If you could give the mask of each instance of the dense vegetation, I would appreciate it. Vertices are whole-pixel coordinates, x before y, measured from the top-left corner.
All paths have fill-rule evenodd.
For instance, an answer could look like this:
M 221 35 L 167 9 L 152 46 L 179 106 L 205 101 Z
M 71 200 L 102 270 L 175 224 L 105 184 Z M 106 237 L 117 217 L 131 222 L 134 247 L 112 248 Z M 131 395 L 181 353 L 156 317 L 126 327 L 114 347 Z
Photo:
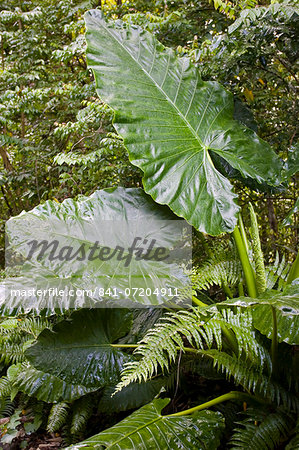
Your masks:
M 299 313 L 298 200 L 298 66 L 298 3 L 293 1 L 159 0 L 153 1 L 19 1 L 4 0 L 0 6 L 1 67 L 0 72 L 0 220 L 1 234 L 0 267 L 2 281 L 0 285 L 0 422 L 1 444 L 5 448 L 36 448 L 43 443 L 51 447 L 173 449 L 228 448 L 261 449 L 298 448 L 298 317 Z M 63 302 L 59 311 L 43 302 L 25 305 L 20 298 L 8 298 L 6 289 L 15 284 L 13 271 L 4 269 L 4 225 L 19 253 L 29 236 L 44 238 L 42 221 L 58 226 L 57 217 L 67 231 L 66 239 L 77 239 L 73 230 L 80 225 L 84 231 L 86 212 L 93 219 L 130 220 L 136 210 L 143 219 L 184 217 L 193 227 L 193 267 L 190 273 L 193 307 L 173 310 L 150 307 L 141 309 L 105 308 L 89 310 L 79 301 L 74 312 Z M 46 280 L 49 267 L 35 259 L 25 276 Z M 62 270 L 53 264 L 58 280 L 78 274 L 76 266 L 70 263 Z M 97 267 L 90 265 L 83 278 Z M 107 275 L 107 266 L 96 274 Z

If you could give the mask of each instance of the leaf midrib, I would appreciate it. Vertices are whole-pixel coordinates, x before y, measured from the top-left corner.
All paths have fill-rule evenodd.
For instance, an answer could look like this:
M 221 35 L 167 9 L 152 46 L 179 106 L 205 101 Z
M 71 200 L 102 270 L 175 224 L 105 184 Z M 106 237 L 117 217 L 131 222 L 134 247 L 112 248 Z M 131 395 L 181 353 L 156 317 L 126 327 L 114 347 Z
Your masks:
M 116 445 L 120 442 L 139 432 L 139 430 L 141 430 L 148 427 L 152 424 L 159 421 L 164 419 L 164 417 L 160 415 L 158 417 L 149 422 L 140 426 L 127 434 L 123 436 L 119 439 L 118 440 L 113 442 L 106 447 L 106 449 L 112 448 L 112 446 Z M 100 443 L 102 442 L 93 441 L 89 441 L 92 443 Z
M 110 32 L 109 28 L 106 25 L 106 21 L 101 18 L 102 26 L 106 31 L 124 50 L 131 58 L 141 69 L 147 76 L 161 93 L 165 96 L 167 100 L 171 105 L 177 112 L 180 117 L 186 125 L 186 126 L 191 132 L 202 148 L 202 150 L 207 149 L 206 147 L 194 129 L 187 120 L 175 104 L 166 93 L 153 78 L 135 58 L 130 52 L 114 34 Z M 153 59 L 153 64 L 156 57 L 156 53 L 157 45 L 155 45 L 155 53 Z M 141 42 L 141 37 L 139 37 L 139 45 Z M 166 73 L 169 71 L 167 69 Z M 166 76 L 167 78 L 167 73 Z M 197 79 L 196 82 L 197 84 Z

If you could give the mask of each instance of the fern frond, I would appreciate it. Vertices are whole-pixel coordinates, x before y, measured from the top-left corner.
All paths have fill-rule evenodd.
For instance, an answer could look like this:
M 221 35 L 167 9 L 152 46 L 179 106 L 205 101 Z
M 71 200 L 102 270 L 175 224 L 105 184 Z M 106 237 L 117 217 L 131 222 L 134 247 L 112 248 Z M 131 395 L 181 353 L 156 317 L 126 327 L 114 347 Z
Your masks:
M 4 376 L 0 378 L 0 398 L 4 398 L 10 395 L 11 389 L 11 383 L 8 377 Z
M 299 446 L 299 419 L 297 416 L 297 421 L 294 429 L 292 432 L 292 438 L 286 447 L 285 450 L 298 450 Z
M 11 401 L 10 397 L 2 397 L 4 398 L 0 398 L 0 416 L 1 418 L 6 417 L 8 417 L 12 415 L 14 411 L 15 407 L 13 402 Z
M 90 396 L 84 396 L 73 403 L 72 408 L 72 418 L 70 430 L 72 436 L 77 436 L 84 431 L 87 422 L 92 413 L 94 402 L 93 398 Z
M 205 290 L 209 288 L 213 285 L 223 286 L 224 285 L 228 285 L 233 286 L 239 283 L 242 273 L 241 263 L 234 248 L 230 249 L 223 247 L 219 247 L 216 252 L 213 252 L 213 256 L 208 259 L 203 265 L 193 268 L 191 279 L 193 289 L 200 290 Z
M 265 271 L 264 263 L 264 259 L 261 247 L 261 244 L 259 234 L 257 219 L 252 205 L 250 202 L 249 207 L 251 223 L 251 230 L 250 228 L 251 233 L 253 252 L 255 264 L 256 284 L 257 290 L 259 294 L 263 293 L 267 287 Z
M 47 429 L 48 432 L 54 432 L 58 430 L 64 425 L 67 420 L 69 411 L 69 404 L 68 404 L 64 402 L 59 402 L 61 403 L 54 404 L 52 407 L 48 418 Z
M 246 412 L 247 419 L 236 423 L 240 426 L 235 430 L 230 442 L 232 449 L 238 449 L 257 450 L 274 450 L 280 444 L 281 440 L 286 438 L 289 434 L 295 421 L 292 415 L 280 410 L 278 410 L 272 413 L 255 409 L 248 409 Z
M 16 319 L 10 318 L 0 323 L 0 355 L 1 353 L 0 361 L 7 365 L 22 362 L 25 360 L 24 352 L 26 343 L 36 338 L 43 329 L 51 327 L 50 323 L 46 318 L 36 317 L 27 317 Z
M 26 332 L 35 338 L 37 338 L 40 333 L 46 328 L 52 328 L 51 324 L 47 318 L 37 317 L 27 317 L 19 322 L 19 326 L 20 330 Z
M 263 397 L 279 405 L 281 404 L 285 406 L 289 409 L 298 411 L 299 407 L 299 402 L 297 398 L 277 383 L 271 380 L 270 377 L 262 373 L 258 368 L 243 360 L 238 359 L 235 355 L 230 355 L 215 349 L 210 350 L 201 350 L 200 352 L 203 357 L 211 358 L 214 362 L 214 367 L 219 371 L 225 374 L 228 380 L 229 379 L 233 378 L 235 383 L 241 385 L 246 390 Z
M 116 392 L 133 382 L 140 382 L 145 381 L 157 373 L 159 366 L 162 371 L 169 370 L 170 365 L 176 358 L 179 349 L 186 351 L 184 341 L 196 349 L 203 349 L 207 348 L 211 349 L 214 344 L 221 351 L 223 342 L 222 329 L 231 330 L 238 345 L 237 354 L 237 358 L 248 359 L 263 371 L 265 364 L 271 369 L 270 357 L 266 350 L 259 343 L 254 334 L 250 312 L 240 313 L 234 313 L 229 310 L 218 311 L 209 319 L 201 315 L 198 309 L 195 308 L 191 311 L 180 311 L 176 313 L 171 313 L 162 318 L 156 323 L 154 328 L 148 331 L 135 350 L 135 354 L 141 356 L 141 360 L 126 363 L 122 375 L 121 382 L 117 385 Z
M 276 252 L 275 260 L 273 264 L 265 267 L 267 289 L 273 289 L 278 281 L 278 287 L 277 285 L 278 290 L 283 290 L 284 286 L 285 288 L 288 272 L 289 274 L 290 265 L 285 259 L 284 254 L 281 260 L 278 252 Z
M 14 318 L 10 318 L 6 319 L 1 322 L 0 323 L 0 334 L 5 334 L 6 330 L 10 331 L 14 329 L 18 326 L 18 319 Z
M 272 365 L 270 353 L 266 349 L 259 341 L 254 330 L 252 316 L 250 310 L 248 310 L 242 313 L 234 313 L 232 310 L 228 309 L 222 311 L 220 315 L 216 315 L 210 320 L 219 321 L 219 325 L 223 327 L 225 326 L 233 331 L 235 337 L 238 344 L 238 357 L 256 366 L 261 372 L 266 368 L 268 373 L 271 373 L 272 369 Z

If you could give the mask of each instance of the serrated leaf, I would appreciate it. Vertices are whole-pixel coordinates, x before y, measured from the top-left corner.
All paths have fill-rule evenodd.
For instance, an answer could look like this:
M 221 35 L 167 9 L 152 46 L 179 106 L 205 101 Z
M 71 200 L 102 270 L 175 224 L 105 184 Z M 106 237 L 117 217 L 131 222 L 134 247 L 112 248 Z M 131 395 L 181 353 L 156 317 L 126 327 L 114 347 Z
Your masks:
M 132 163 L 144 171 L 143 181 L 145 189 L 158 203 L 168 204 L 173 211 L 198 229 L 213 235 L 235 229 L 238 209 L 231 184 L 215 167 L 212 161 L 212 154 L 218 154 L 245 177 L 255 178 L 258 182 L 278 183 L 280 176 L 280 162 L 268 144 L 260 139 L 256 134 L 233 119 L 233 97 L 217 83 L 201 81 L 198 70 L 187 57 L 176 58 L 175 52 L 159 43 L 154 36 L 138 27 L 118 21 L 111 23 L 105 21 L 100 11 L 93 10 L 85 14 L 87 29 L 86 37 L 88 45 L 87 55 L 89 67 L 94 71 L 98 95 L 116 111 L 114 126 L 123 137 Z
M 222 415 L 218 412 L 206 411 L 201 411 L 189 416 L 161 416 L 162 409 L 169 403 L 169 399 L 156 399 L 151 403 L 139 409 L 119 423 L 112 427 L 80 443 L 67 448 L 74 450 L 81 448 L 89 449 L 100 448 L 120 449 L 161 450 L 167 449 L 176 450 L 188 450 L 192 449 L 203 450 L 216 450 L 220 443 L 220 439 L 224 426 Z
M 100 388 L 117 382 L 124 363 L 130 361 L 130 356 L 119 349 L 110 345 L 129 331 L 132 321 L 132 314 L 126 309 L 105 309 L 85 310 L 84 309 L 73 313 L 70 319 L 62 321 L 55 325 L 52 332 L 46 328 L 38 337 L 37 342 L 26 351 L 26 356 L 31 364 L 38 370 L 42 370 L 63 380 L 68 383 Z

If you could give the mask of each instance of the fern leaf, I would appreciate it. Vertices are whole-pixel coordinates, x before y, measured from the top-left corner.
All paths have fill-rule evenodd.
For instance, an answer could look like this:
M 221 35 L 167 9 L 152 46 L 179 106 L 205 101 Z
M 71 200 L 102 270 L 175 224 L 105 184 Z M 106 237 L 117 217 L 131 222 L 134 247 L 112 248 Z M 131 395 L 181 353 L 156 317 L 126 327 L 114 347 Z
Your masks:
M 209 288 L 213 285 L 223 286 L 224 285 L 229 285 L 233 286 L 239 283 L 242 272 L 241 265 L 235 249 L 228 249 L 224 247 L 219 247 L 216 252 L 213 252 L 212 256 L 201 266 L 193 268 L 191 279 L 193 288 L 197 290 L 205 290 Z
M 285 406 L 289 409 L 298 410 L 299 408 L 299 403 L 297 398 L 280 385 L 272 381 L 269 376 L 264 375 L 259 369 L 244 361 L 239 359 L 234 355 L 230 355 L 215 349 L 209 350 L 201 350 L 200 353 L 205 357 L 211 358 L 214 362 L 214 367 L 221 372 L 225 374 L 228 379 L 233 378 L 235 383 L 241 385 L 246 390 L 263 397 L 279 405 L 281 404 Z
M 273 289 L 278 281 L 278 287 L 277 285 L 278 290 L 282 290 L 286 286 L 286 282 L 287 276 L 289 272 L 290 266 L 285 260 L 285 256 L 284 255 L 280 261 L 279 253 L 277 251 L 275 260 L 273 264 L 266 267 L 265 268 L 266 277 L 267 289 Z
M 299 419 L 297 416 L 297 422 L 292 434 L 293 436 L 292 438 L 286 447 L 286 449 L 284 450 L 297 450 L 299 447 Z
M 248 450 L 272 450 L 276 449 L 280 442 L 287 437 L 294 423 L 294 419 L 291 415 L 279 410 L 269 414 L 269 411 L 264 411 L 252 409 L 248 409 L 246 413 L 247 418 L 237 423 L 240 426 L 235 430 L 230 442 L 232 449 L 246 448 Z
M 212 348 L 214 344 L 218 350 L 222 350 L 222 329 L 224 328 L 232 330 L 238 344 L 238 353 L 237 358 L 248 359 L 262 371 L 265 365 L 271 370 L 271 363 L 269 354 L 257 340 L 253 331 L 252 320 L 251 316 L 249 312 L 234 314 L 231 310 L 216 312 L 208 321 L 206 317 L 202 316 L 198 309 L 195 308 L 191 311 L 181 311 L 169 314 L 162 318 L 156 324 L 154 328 L 149 330 L 136 349 L 135 354 L 141 356 L 140 360 L 127 363 L 122 373 L 121 382 L 117 385 L 116 392 L 120 391 L 124 387 L 133 382 L 140 382 L 145 381 L 157 373 L 159 367 L 163 372 L 169 369 L 170 365 L 177 357 L 178 350 L 186 351 L 184 344 L 184 339 L 190 345 L 196 349 Z
M 70 431 L 73 436 L 77 436 L 84 431 L 87 422 L 92 412 L 94 406 L 92 397 L 88 396 L 85 396 L 74 402 L 72 409 L 72 418 Z
M 249 204 L 250 215 L 251 221 L 251 233 L 253 250 L 255 265 L 256 281 L 256 285 L 258 293 L 259 294 L 263 293 L 266 290 L 267 286 L 265 271 L 263 255 L 261 247 L 257 219 L 252 205 Z
M 67 421 L 69 409 L 69 404 L 68 404 L 64 402 L 59 402 L 61 403 L 54 404 L 52 407 L 48 418 L 47 429 L 48 432 L 54 432 L 60 429 L 65 423 Z

